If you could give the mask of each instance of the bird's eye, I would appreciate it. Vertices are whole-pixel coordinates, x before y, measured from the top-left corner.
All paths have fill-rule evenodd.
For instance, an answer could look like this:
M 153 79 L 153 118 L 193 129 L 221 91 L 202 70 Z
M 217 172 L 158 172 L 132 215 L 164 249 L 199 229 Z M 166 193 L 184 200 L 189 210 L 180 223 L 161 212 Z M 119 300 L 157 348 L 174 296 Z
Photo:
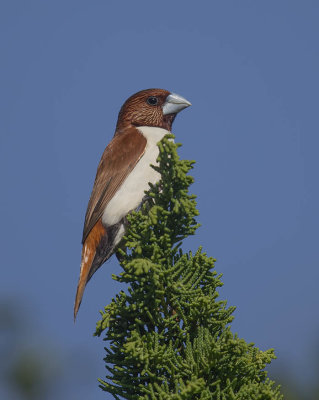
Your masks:
M 147 99 L 147 103 L 150 105 L 154 106 L 158 104 L 158 99 L 159 98 L 152 96 L 148 98 Z

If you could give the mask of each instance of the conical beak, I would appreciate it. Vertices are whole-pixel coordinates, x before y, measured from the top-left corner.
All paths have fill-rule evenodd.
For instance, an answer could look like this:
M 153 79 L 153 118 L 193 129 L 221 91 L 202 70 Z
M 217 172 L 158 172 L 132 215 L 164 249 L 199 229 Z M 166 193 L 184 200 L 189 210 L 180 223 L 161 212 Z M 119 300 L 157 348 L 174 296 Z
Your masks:
M 171 94 L 167 96 L 165 103 L 163 105 L 163 115 L 171 114 L 175 114 L 188 107 L 191 106 L 191 103 L 180 95 L 173 93 L 171 93 Z

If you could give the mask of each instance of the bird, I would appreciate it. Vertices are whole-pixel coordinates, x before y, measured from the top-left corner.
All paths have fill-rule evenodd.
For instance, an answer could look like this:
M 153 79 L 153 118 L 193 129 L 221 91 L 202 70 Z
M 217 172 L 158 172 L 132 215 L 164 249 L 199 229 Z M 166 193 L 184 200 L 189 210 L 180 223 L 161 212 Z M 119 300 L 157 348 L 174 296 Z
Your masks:
M 189 101 L 177 94 L 163 89 L 146 89 L 136 93 L 126 100 L 120 110 L 114 135 L 111 141 L 105 149 L 99 162 L 93 187 L 86 212 L 83 231 L 80 273 L 74 305 L 74 320 L 75 320 L 80 306 L 86 285 L 97 270 L 113 255 L 125 232 L 126 215 L 140 206 L 150 183 L 154 184 L 160 180 L 160 174 L 150 166 L 157 165 L 156 161 L 159 151 L 157 144 L 166 134 L 171 133 L 171 127 L 178 112 L 192 105 Z

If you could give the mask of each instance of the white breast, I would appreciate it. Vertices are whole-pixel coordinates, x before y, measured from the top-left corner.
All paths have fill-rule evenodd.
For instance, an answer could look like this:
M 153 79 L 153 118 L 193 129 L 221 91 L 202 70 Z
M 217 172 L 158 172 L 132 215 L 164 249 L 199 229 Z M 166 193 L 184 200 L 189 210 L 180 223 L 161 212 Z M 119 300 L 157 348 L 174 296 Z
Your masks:
M 144 154 L 107 205 L 103 214 L 102 219 L 104 225 L 109 226 L 116 224 L 119 221 L 132 210 L 137 208 L 140 204 L 145 194 L 144 192 L 149 189 L 149 182 L 155 184 L 160 178 L 160 174 L 150 167 L 150 164 L 157 165 L 156 161 L 159 151 L 157 144 L 164 136 L 170 132 L 161 128 L 144 126 L 146 127 L 138 127 L 139 130 L 147 140 L 147 142 Z

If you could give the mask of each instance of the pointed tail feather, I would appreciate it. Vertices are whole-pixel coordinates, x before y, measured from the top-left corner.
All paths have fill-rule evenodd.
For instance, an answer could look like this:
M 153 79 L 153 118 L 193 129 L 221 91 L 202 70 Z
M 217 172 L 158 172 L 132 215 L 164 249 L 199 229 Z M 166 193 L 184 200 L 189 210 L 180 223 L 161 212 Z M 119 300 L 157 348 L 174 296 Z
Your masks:
M 91 271 L 97 248 L 101 240 L 106 234 L 106 231 L 100 219 L 95 225 L 88 236 L 83 245 L 82 251 L 81 264 L 80 275 L 77 288 L 74 307 L 74 321 L 75 321 L 82 299 L 84 293 L 85 287 L 88 281 L 92 275 Z
M 88 277 L 91 267 L 95 254 L 95 250 L 84 244 L 82 251 L 82 257 L 80 275 L 77 287 L 76 298 L 75 296 L 74 313 L 74 321 L 75 321 L 82 299 L 87 281 L 88 281 Z

